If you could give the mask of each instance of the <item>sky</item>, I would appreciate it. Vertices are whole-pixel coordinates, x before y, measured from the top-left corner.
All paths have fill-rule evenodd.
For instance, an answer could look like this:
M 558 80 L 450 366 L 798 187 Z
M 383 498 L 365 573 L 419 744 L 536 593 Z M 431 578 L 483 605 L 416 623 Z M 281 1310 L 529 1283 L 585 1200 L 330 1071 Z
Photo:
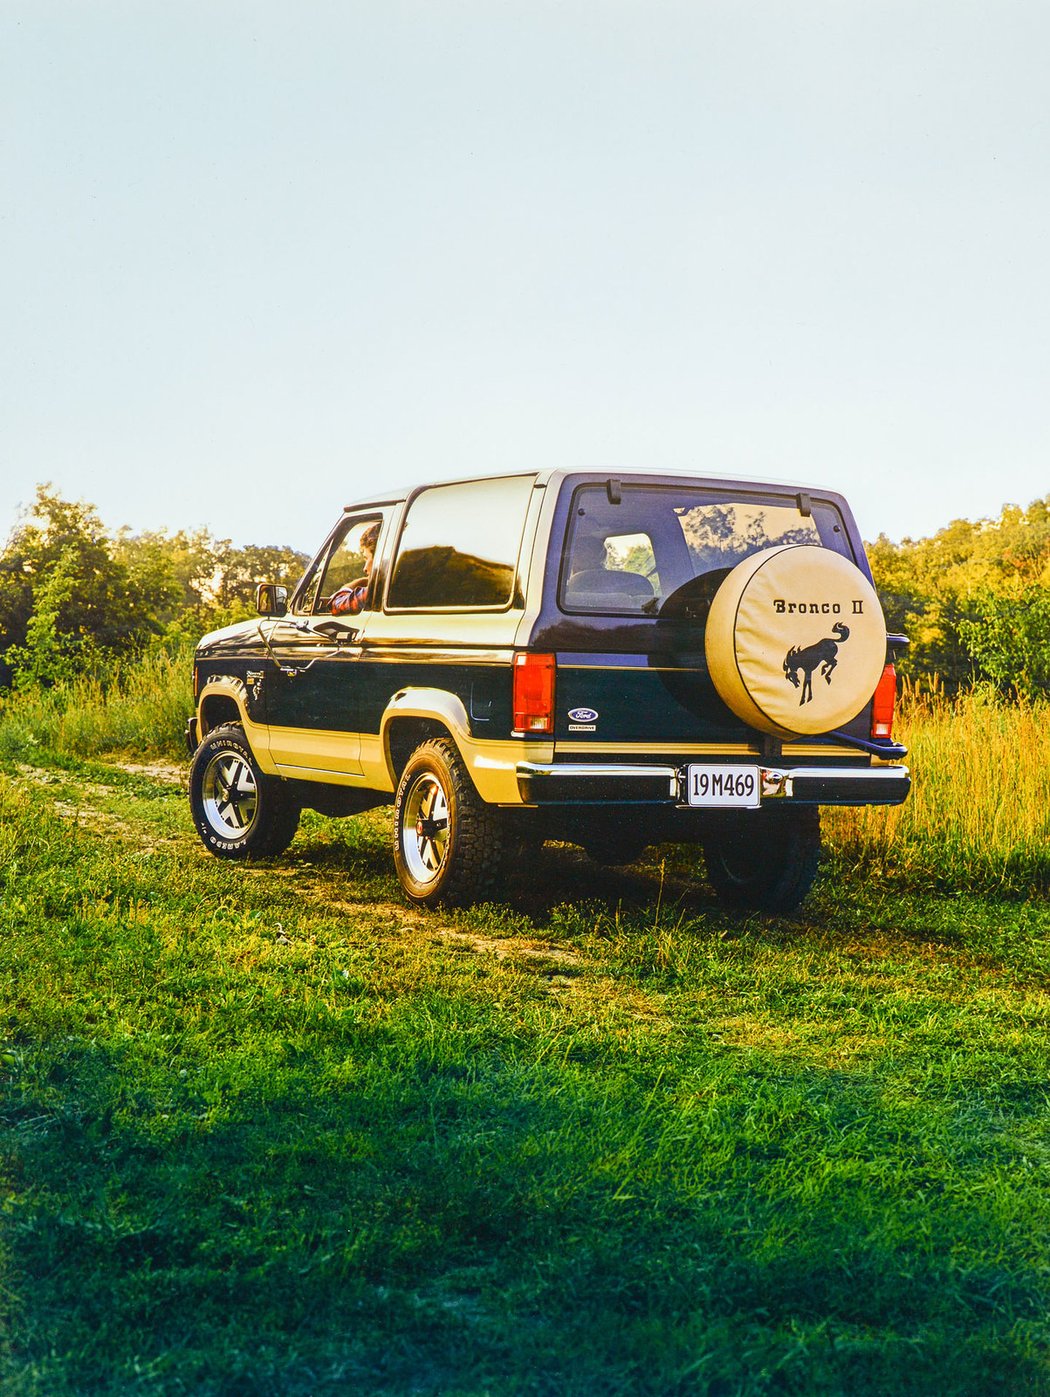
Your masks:
M 345 503 L 380 486 L 536 467 L 658 468 L 803 481 L 846 493 L 865 536 L 924 537 L 956 518 L 982 518 L 1050 494 L 1050 6 L 1036 0 L 369 0 L 0 0 L 0 540 L 45 480 L 68 498 L 92 501 L 109 527 L 203 529 L 238 542 L 315 548 Z

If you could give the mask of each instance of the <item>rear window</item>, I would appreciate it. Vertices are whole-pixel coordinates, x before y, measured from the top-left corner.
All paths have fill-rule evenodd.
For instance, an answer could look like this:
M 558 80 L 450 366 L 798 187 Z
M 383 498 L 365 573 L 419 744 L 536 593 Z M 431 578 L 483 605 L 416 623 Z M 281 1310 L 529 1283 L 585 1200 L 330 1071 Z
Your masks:
M 737 496 L 690 487 L 631 486 L 624 483 L 614 504 L 604 484 L 579 487 L 575 494 L 561 577 L 560 604 L 568 612 L 659 615 L 672 598 L 704 590 L 695 579 L 706 578 L 709 591 L 740 561 L 761 549 L 788 544 L 823 545 L 850 556 L 839 513 L 825 502 L 813 501 L 810 514 L 803 514 L 795 497 L 742 492 Z
M 415 610 L 479 608 L 502 609 L 510 606 L 515 596 L 518 558 L 534 477 L 514 477 L 430 487 L 417 494 L 409 505 L 387 594 L 388 610 Z

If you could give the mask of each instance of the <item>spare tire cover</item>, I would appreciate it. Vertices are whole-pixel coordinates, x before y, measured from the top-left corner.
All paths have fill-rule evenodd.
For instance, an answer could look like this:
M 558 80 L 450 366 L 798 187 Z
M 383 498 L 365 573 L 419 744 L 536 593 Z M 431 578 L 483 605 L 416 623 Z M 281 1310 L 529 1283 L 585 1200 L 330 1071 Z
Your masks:
M 800 736 L 831 732 L 856 715 L 872 697 L 886 660 L 886 629 L 881 607 L 872 585 L 856 566 L 840 555 L 817 545 L 791 545 L 765 549 L 741 561 L 727 576 L 712 601 L 705 633 L 705 649 L 710 676 L 719 695 L 732 712 L 757 730 L 780 736 Z

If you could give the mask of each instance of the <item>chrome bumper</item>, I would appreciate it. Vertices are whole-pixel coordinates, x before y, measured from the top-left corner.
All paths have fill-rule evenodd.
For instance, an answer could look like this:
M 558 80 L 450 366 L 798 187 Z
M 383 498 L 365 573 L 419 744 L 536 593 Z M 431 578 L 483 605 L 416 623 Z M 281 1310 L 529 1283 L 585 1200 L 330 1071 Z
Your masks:
M 695 810 L 682 799 L 681 782 L 686 766 L 589 763 L 562 763 L 544 764 L 521 762 L 516 767 L 519 790 L 525 805 L 603 804 L 669 804 Z M 912 782 L 906 766 L 855 767 L 805 766 L 788 768 L 758 765 L 762 801 L 781 800 L 804 804 L 837 805 L 898 805 L 906 799 Z

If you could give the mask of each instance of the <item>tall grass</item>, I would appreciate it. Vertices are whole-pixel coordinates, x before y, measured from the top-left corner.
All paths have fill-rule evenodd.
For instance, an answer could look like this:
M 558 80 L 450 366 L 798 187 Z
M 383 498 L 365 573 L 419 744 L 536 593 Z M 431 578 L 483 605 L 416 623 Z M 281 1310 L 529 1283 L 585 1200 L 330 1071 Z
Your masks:
M 987 689 L 976 689 L 949 700 L 935 693 L 906 695 L 895 733 L 908 747 L 914 787 L 906 804 L 890 810 L 867 806 L 829 812 L 825 822 L 829 845 L 843 860 L 865 871 L 931 886 L 995 890 L 1023 896 L 1050 886 L 1050 703 L 1043 701 L 1009 703 Z
M 1008 703 L 989 690 L 977 689 L 950 699 L 937 691 L 906 692 L 896 731 L 907 747 L 915 785 L 907 802 L 899 808 L 861 807 L 825 812 L 826 841 L 832 857 L 869 875 L 914 886 L 998 890 L 1022 897 L 1050 887 L 1050 704 L 1046 700 Z M 185 721 L 191 711 L 191 645 L 173 652 L 159 651 L 105 678 L 85 674 L 70 685 L 0 696 L 0 755 L 22 759 L 40 750 L 85 758 L 118 751 L 181 759 Z
M 180 757 L 184 751 L 183 730 L 192 708 L 191 675 L 192 647 L 188 644 L 173 651 L 157 650 L 132 663 L 121 664 L 105 675 L 83 674 L 71 683 L 0 695 L 0 754 L 18 759 L 40 750 L 85 757 L 116 751 L 133 751 L 154 756 Z

